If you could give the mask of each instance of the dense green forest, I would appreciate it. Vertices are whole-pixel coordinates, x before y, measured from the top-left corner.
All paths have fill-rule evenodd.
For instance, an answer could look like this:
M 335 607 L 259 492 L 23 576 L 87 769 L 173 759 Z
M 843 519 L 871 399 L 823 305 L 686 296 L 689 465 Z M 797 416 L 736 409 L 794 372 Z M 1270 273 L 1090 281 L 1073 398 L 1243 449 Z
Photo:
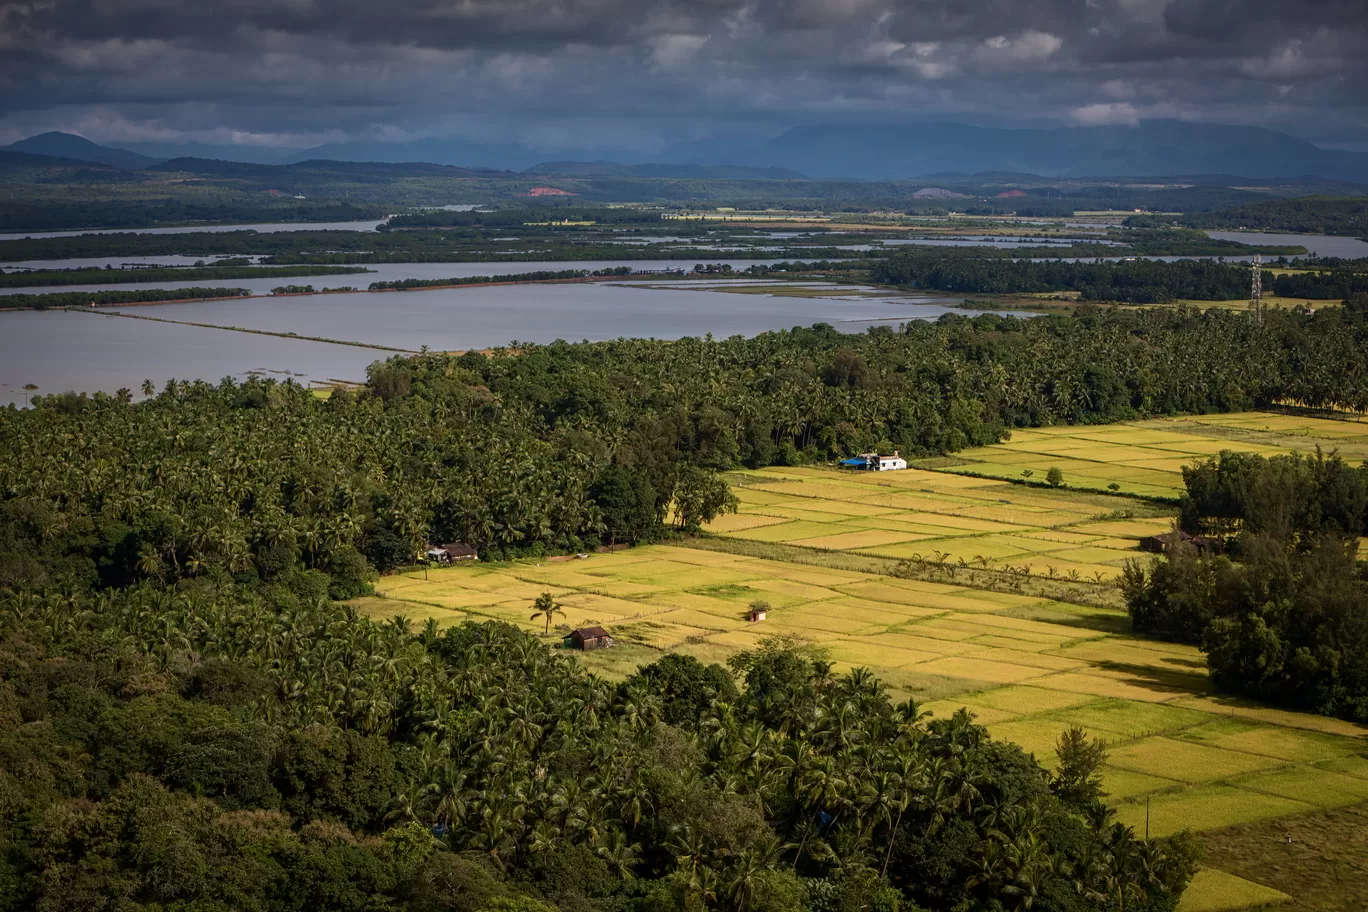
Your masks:
M 1009 294 L 1024 293 L 1077 292 L 1081 300 L 1148 304 L 1184 300 L 1222 301 L 1247 298 L 1250 291 L 1250 266 L 1205 260 L 1093 262 L 1032 261 L 986 258 L 911 250 L 874 263 L 870 272 L 875 282 L 952 292 Z M 1368 291 L 1368 272 L 1355 266 L 1345 266 L 1320 272 L 1268 276 L 1263 287 L 1274 294 L 1316 300 L 1341 300 Z
M 1180 217 L 1161 215 L 1135 215 L 1126 220 L 1126 226 L 1147 228 L 1175 224 L 1191 228 L 1218 229 L 1243 229 L 1274 232 L 1309 233 L 1368 237 L 1368 196 L 1349 197 L 1311 196 L 1258 202 L 1227 209 L 1203 212 L 1193 212 Z
M 43 396 L 0 417 L 0 909 L 441 910 L 464 912 L 851 912 L 1172 910 L 1196 863 L 1189 840 L 1145 841 L 1110 819 L 1096 773 L 1104 753 L 1076 730 L 1063 739 L 1053 775 L 1014 746 L 992 740 L 965 714 L 929 723 L 862 670 L 836 678 L 820 654 L 772 640 L 720 667 L 669 656 L 616 685 L 592 676 L 533 637 L 497 624 L 411 631 L 403 621 L 377 625 L 330 601 L 366 593 L 376 572 L 407 564 L 430 540 L 465 540 L 491 559 L 654 538 L 668 519 L 692 528 L 735 502 L 717 472 L 738 465 L 791 464 L 880 447 L 927 455 L 1002 439 L 1014 427 L 1263 406 L 1282 400 L 1368 409 L 1368 299 L 1312 315 L 1272 312 L 1261 327 L 1241 313 L 1081 308 L 1074 317 L 952 317 L 854 336 L 823 326 L 739 338 L 513 346 L 509 351 L 392 359 L 372 366 L 366 387 L 322 400 L 288 382 L 147 383 L 141 393 Z M 1303 659 L 1300 628 L 1285 635 L 1292 682 L 1320 687 L 1314 709 L 1355 717 L 1364 655 L 1331 656 L 1356 644 L 1347 579 L 1321 541 L 1363 525 L 1368 476 L 1324 459 L 1295 469 L 1316 480 L 1316 510 L 1287 511 L 1297 577 L 1335 587 L 1305 622 L 1336 636 Z M 1225 685 L 1276 698 L 1274 686 L 1245 682 L 1246 657 L 1264 629 L 1220 616 L 1242 632 L 1212 650 L 1214 671 Z M 1250 486 L 1192 482 L 1194 522 L 1239 520 L 1267 533 L 1246 499 L 1222 505 L 1221 492 Z
M 12 308 L 42 310 L 60 307 L 88 307 L 93 304 L 98 306 L 250 296 L 250 290 L 241 288 L 190 287 L 188 288 L 165 289 L 107 290 L 88 292 L 17 293 L 0 296 L 0 308 Z
M 899 254 L 875 264 L 871 272 L 876 282 L 953 292 L 982 293 L 1020 293 L 1077 292 L 1082 300 L 1139 303 L 1163 303 L 1179 299 L 1216 300 L 1238 299 L 1249 295 L 1249 267 L 1199 260 L 1183 260 L 1172 263 L 1148 260 L 1129 262 L 1096 262 L 1030 261 L 939 256 L 915 251 Z
M 362 267 L 332 266 L 305 266 L 281 267 L 238 265 L 209 265 L 205 266 L 155 266 L 128 268 L 88 268 L 24 270 L 0 274 L 0 287 L 58 286 L 67 285 L 224 280 L 259 278 L 358 274 L 370 271 Z
M 956 317 L 853 337 L 823 326 L 750 338 L 514 346 L 512 352 L 394 359 L 374 366 L 361 394 L 337 393 L 326 402 L 290 385 L 169 383 L 148 402 L 132 406 L 128 396 L 41 396 L 32 410 L 0 410 L 0 581 L 114 586 L 198 576 L 212 568 L 266 580 L 304 567 L 331 573 L 340 594 L 360 588 L 367 573 L 405 563 L 429 540 L 467 541 L 494 555 L 582 549 L 586 542 L 646 538 L 676 504 L 686 525 L 726 506 L 726 489 L 712 473 L 736 466 L 798 463 L 878 448 L 932 455 L 998 441 L 1014 427 L 1256 407 L 1280 401 L 1368 409 L 1368 301 L 1311 315 L 1271 313 L 1261 328 L 1240 313 L 1084 310 L 1075 318 Z
M 1273 278 L 1272 287 L 1275 293 L 1282 296 L 1324 300 L 1346 299 L 1352 296 L 1368 293 L 1368 261 L 1352 261 L 1309 272 L 1277 275 Z
M 1181 518 L 1186 530 L 1204 537 L 1198 543 L 1228 541 L 1228 554 L 1183 543 L 1146 567 L 1134 562 L 1126 570 L 1122 586 L 1137 630 L 1170 639 L 1198 644 L 1206 654 L 1213 678 L 1222 687 L 1266 701 L 1368 723 L 1368 565 L 1355 561 L 1361 535 L 1368 534 L 1368 464 L 1353 468 L 1335 455 L 1265 457 L 1227 452 L 1183 471 L 1187 490 Z
M 253 590 L 207 580 L 175 590 L 145 587 L 98 597 L 21 591 L 0 600 L 0 910 L 70 909 L 381 912 L 392 910 L 639 912 L 1014 909 L 1075 912 L 1092 909 L 1171 911 L 1196 865 L 1190 840 L 1146 841 L 1113 821 L 1097 786 L 1101 752 L 1077 731 L 1061 742 L 1062 768 L 1052 776 L 1015 745 L 994 741 L 964 713 L 928 724 L 912 703 L 893 705 L 882 684 L 862 669 L 836 678 L 820 656 L 774 641 L 734 658 L 730 669 L 672 655 L 613 685 L 512 627 L 493 623 L 412 632 L 404 621 L 376 624 L 298 584 Z

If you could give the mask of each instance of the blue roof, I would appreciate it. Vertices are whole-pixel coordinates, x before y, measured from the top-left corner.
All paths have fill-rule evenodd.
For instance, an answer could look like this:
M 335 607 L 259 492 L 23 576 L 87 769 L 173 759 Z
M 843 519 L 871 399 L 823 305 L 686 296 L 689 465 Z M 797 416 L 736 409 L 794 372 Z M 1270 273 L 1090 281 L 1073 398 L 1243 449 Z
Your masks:
M 860 465 L 867 465 L 869 461 L 865 458 L 860 458 L 849 458 L 841 461 L 840 465 L 853 465 L 851 466 Z

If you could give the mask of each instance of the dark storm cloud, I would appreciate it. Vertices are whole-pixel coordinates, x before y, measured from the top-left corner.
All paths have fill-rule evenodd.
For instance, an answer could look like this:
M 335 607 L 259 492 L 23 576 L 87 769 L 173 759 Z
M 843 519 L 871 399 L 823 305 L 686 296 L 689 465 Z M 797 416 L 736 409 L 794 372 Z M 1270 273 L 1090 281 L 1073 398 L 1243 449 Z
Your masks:
M 952 113 L 1015 120 L 1097 123 L 1160 117 L 1332 126 L 1339 131 L 1368 130 L 1368 6 L 1361 0 L 601 0 L 220 0 L 0 0 L 0 110 L 7 133 L 65 125 L 107 139 L 214 134 L 235 140 L 304 142 L 355 134 L 402 136 L 446 132 L 518 135 L 532 120 L 548 142 L 590 132 L 648 145 L 661 133 L 688 134 L 739 122 L 758 128 L 804 120 L 872 120 Z

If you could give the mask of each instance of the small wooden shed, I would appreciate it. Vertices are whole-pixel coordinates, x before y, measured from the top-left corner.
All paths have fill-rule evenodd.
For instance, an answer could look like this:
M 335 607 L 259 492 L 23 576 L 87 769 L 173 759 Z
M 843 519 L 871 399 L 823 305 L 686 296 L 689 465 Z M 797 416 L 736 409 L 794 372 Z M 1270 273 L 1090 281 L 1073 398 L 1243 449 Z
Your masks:
M 767 615 L 766 608 L 751 607 L 748 611 L 747 616 L 749 621 L 753 623 L 764 621 Z
M 570 648 L 589 650 L 608 648 L 614 645 L 614 641 L 610 634 L 600 626 L 593 626 L 575 629 L 565 640 L 565 645 Z
M 1168 532 L 1141 538 L 1139 544 L 1142 550 L 1155 553 L 1162 553 L 1179 543 L 1191 541 L 1194 536 L 1181 530 Z
M 478 555 L 476 549 L 463 543 L 449 543 L 435 546 L 427 551 L 426 556 L 429 561 L 440 562 L 448 562 L 470 560 L 478 560 Z

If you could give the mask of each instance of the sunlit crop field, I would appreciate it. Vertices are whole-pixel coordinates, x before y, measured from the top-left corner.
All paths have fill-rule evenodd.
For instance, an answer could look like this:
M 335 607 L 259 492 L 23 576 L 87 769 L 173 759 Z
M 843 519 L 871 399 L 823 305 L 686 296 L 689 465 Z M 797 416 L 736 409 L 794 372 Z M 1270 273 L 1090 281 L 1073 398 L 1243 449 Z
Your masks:
M 1150 833 L 1164 835 L 1184 828 L 1207 829 L 1368 800 L 1368 731 L 1336 720 L 1275 710 L 1214 696 L 1201 654 L 1193 648 L 1116 635 L 1118 612 L 1020 595 L 774 561 L 684 547 L 652 546 L 572 560 L 445 568 L 384 578 L 377 598 L 362 600 L 360 608 L 373 616 L 404 615 L 416 623 L 499 619 L 541 634 L 546 622 L 531 617 L 535 595 L 549 590 L 565 608 L 550 632 L 555 641 L 570 627 L 601 623 L 622 645 L 583 659 L 608 675 L 624 675 L 668 650 L 692 654 L 705 661 L 721 661 L 768 635 L 789 634 L 823 646 L 840 669 L 867 665 L 899 696 L 913 696 L 939 716 L 965 706 L 996 736 L 1014 741 L 1050 764 L 1059 732 L 1077 724 L 1111 745 L 1104 780 L 1122 821 L 1145 830 L 1147 800 Z M 752 625 L 743 617 L 748 604 L 758 598 L 771 603 L 768 621 Z
M 926 559 L 973 567 L 1028 568 L 1037 576 L 1096 581 L 1113 579 L 1127 560 L 1139 556 L 1139 538 L 1172 529 L 1173 510 L 1109 496 L 1034 488 L 988 479 L 912 469 L 896 472 L 840 472 L 825 468 L 772 468 L 731 474 L 730 480 L 741 504 L 737 514 L 720 517 L 708 530 L 732 538 L 849 552 L 895 559 Z
M 1013 431 L 1012 439 L 1004 443 L 960 452 L 944 471 L 1005 479 L 1042 481 L 1051 467 L 1060 468 L 1067 486 L 1101 492 L 1116 484 L 1115 491 L 1149 497 L 1172 498 L 1182 494 L 1182 467 L 1225 450 L 1271 455 L 1292 451 L 1313 452 L 1318 444 L 1326 453 L 1335 450 L 1354 465 L 1368 457 L 1368 422 L 1317 418 L 1261 412 L 1252 412 L 1145 421 L 1101 426 L 1070 426 Z
M 1229 912 L 1256 907 L 1272 906 L 1289 900 L 1287 894 L 1219 870 L 1203 869 L 1196 875 L 1183 896 L 1178 907 L 1179 912 Z
M 960 474 L 984 462 L 933 471 L 844 473 L 822 468 L 774 468 L 731 475 L 741 510 L 712 523 L 709 548 L 659 545 L 574 558 L 432 569 L 383 578 L 377 596 L 357 603 L 370 616 L 404 615 L 415 623 L 499 619 L 540 634 L 547 625 L 530 607 L 537 594 L 550 591 L 564 608 L 548 633 L 553 644 L 571 628 L 600 623 L 618 639 L 619 647 L 582 656 L 587 665 L 608 676 L 621 676 L 671 650 L 717 663 L 771 635 L 788 634 L 823 648 L 840 669 L 869 666 L 899 698 L 910 696 L 939 717 L 966 706 L 995 736 L 1016 742 L 1050 765 L 1059 732 L 1076 724 L 1109 744 L 1103 782 L 1120 820 L 1152 835 L 1211 830 L 1368 802 L 1368 729 L 1322 717 L 1283 711 L 1214 694 L 1197 649 L 1124 635 L 1129 623 L 1120 610 L 1077 605 L 1019 591 L 987 591 L 952 581 L 934 582 L 879 575 L 895 561 L 918 557 L 957 567 L 1031 567 L 1035 578 L 1109 580 L 1138 550 L 1138 538 L 1171 528 L 1173 507 L 1099 492 L 1114 477 L 1135 493 L 1177 494 L 1182 464 L 1225 448 L 1265 454 L 1335 448 L 1354 462 L 1368 455 L 1368 424 L 1248 413 L 1116 426 L 1019 432 L 1009 444 L 963 455 L 993 454 L 1006 477 L 1019 477 L 1022 466 L 1060 466 L 1070 487 L 1057 491 Z M 1202 874 L 1181 908 L 1187 912 L 1217 912 L 1277 901 L 1282 894 L 1218 870 Z M 744 611 L 756 599 L 771 605 L 766 622 L 749 624 Z M 782 548 L 789 561 L 747 555 Z M 1098 491 L 1075 490 L 1086 476 Z

